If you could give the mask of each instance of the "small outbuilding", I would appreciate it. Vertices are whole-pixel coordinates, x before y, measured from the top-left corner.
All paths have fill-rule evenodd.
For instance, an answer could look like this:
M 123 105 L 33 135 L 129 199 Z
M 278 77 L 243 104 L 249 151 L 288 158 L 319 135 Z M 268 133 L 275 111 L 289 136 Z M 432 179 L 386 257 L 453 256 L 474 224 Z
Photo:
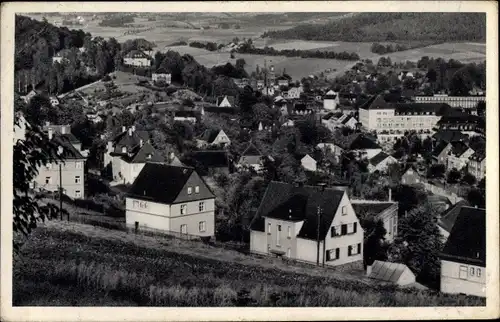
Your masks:
M 416 283 L 416 278 L 414 274 L 406 265 L 399 263 L 388 262 L 380 261 L 376 260 L 372 265 L 367 267 L 367 277 L 391 283 L 402 286 Z

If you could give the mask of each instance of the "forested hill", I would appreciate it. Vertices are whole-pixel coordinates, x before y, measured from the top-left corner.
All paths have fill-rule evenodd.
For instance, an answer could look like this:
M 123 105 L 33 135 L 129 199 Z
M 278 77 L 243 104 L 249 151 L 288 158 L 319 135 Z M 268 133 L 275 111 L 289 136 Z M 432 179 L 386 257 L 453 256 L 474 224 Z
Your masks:
M 482 13 L 362 13 L 334 21 L 324 25 L 302 25 L 286 30 L 265 32 L 262 37 L 311 40 L 365 42 L 376 41 L 434 41 L 438 42 L 455 41 L 467 41 L 484 42 L 486 38 L 486 15 Z

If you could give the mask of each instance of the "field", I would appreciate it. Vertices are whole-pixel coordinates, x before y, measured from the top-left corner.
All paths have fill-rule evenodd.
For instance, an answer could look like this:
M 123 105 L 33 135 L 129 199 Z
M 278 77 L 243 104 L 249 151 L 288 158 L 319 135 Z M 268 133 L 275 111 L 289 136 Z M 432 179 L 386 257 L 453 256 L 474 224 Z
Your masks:
M 486 305 L 484 299 L 459 295 L 445 295 L 434 292 L 411 289 L 397 289 L 392 286 L 368 283 L 364 277 L 346 278 L 341 274 L 318 268 L 298 268 L 276 261 L 243 255 L 237 252 L 213 247 L 204 244 L 157 237 L 150 237 L 103 229 L 81 224 L 61 222 L 51 222 L 45 226 L 38 228 L 14 259 L 13 302 L 15 306 L 51 305 L 92 306 L 295 306 L 476 306 Z

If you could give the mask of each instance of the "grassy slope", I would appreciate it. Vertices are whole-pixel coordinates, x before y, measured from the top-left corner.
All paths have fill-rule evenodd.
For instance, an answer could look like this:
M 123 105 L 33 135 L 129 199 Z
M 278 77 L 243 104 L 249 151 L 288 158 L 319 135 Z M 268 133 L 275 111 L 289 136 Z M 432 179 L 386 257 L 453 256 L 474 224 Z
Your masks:
M 221 306 L 241 305 L 280 306 L 463 306 L 484 305 L 484 300 L 472 297 L 445 295 L 427 291 L 405 290 L 395 290 L 392 286 L 370 285 L 361 278 L 342 279 L 342 274 L 316 268 L 303 269 L 284 264 L 279 265 L 271 260 L 245 256 L 233 251 L 219 249 L 192 242 L 186 242 L 170 239 L 139 236 L 79 224 L 54 222 L 37 230 L 22 250 L 21 256 L 14 260 L 14 280 L 13 305 L 72 305 L 77 306 L 100 305 Z M 248 296 L 237 296 L 240 290 L 248 290 Z

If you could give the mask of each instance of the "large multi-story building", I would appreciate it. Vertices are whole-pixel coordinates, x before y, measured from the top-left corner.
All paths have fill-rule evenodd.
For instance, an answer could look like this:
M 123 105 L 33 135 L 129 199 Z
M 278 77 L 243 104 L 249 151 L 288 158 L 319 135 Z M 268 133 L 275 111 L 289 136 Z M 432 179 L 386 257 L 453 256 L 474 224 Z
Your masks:
M 445 94 L 436 94 L 432 96 L 414 96 L 413 99 L 415 103 L 443 103 L 447 104 L 452 107 L 459 107 L 471 109 L 476 108 L 478 103 L 486 100 L 485 95 L 458 96 L 449 96 Z
M 443 103 L 428 103 L 424 104 L 410 103 L 401 103 L 387 100 L 382 94 L 373 97 L 359 107 L 359 121 L 366 130 L 375 131 L 380 141 L 390 141 L 402 136 L 409 131 L 415 131 L 422 136 L 428 136 L 432 135 L 434 129 L 444 113 L 449 110 L 450 106 Z
M 213 237 L 215 233 L 215 197 L 207 185 L 194 169 L 189 167 L 175 166 L 157 163 L 146 163 L 130 190 L 126 200 L 126 223 L 128 227 L 138 230 L 154 230 L 182 237 L 186 236 Z
M 124 56 L 123 61 L 124 65 L 134 66 L 139 67 L 150 67 L 152 62 L 152 61 L 151 57 L 146 54 L 145 52 L 138 50 L 133 50 L 129 52 Z
M 260 206 L 250 226 L 250 250 L 254 253 L 281 256 L 300 261 L 321 264 L 327 266 L 336 266 L 361 261 L 363 257 L 363 237 L 364 233 L 346 191 L 340 188 L 323 188 L 311 186 L 300 186 L 274 181 L 269 184 Z
M 485 177 L 486 171 L 486 157 L 484 152 L 480 152 L 476 151 L 473 155 L 470 156 L 467 164 L 467 168 L 468 172 L 472 174 L 477 180 L 481 180 Z

